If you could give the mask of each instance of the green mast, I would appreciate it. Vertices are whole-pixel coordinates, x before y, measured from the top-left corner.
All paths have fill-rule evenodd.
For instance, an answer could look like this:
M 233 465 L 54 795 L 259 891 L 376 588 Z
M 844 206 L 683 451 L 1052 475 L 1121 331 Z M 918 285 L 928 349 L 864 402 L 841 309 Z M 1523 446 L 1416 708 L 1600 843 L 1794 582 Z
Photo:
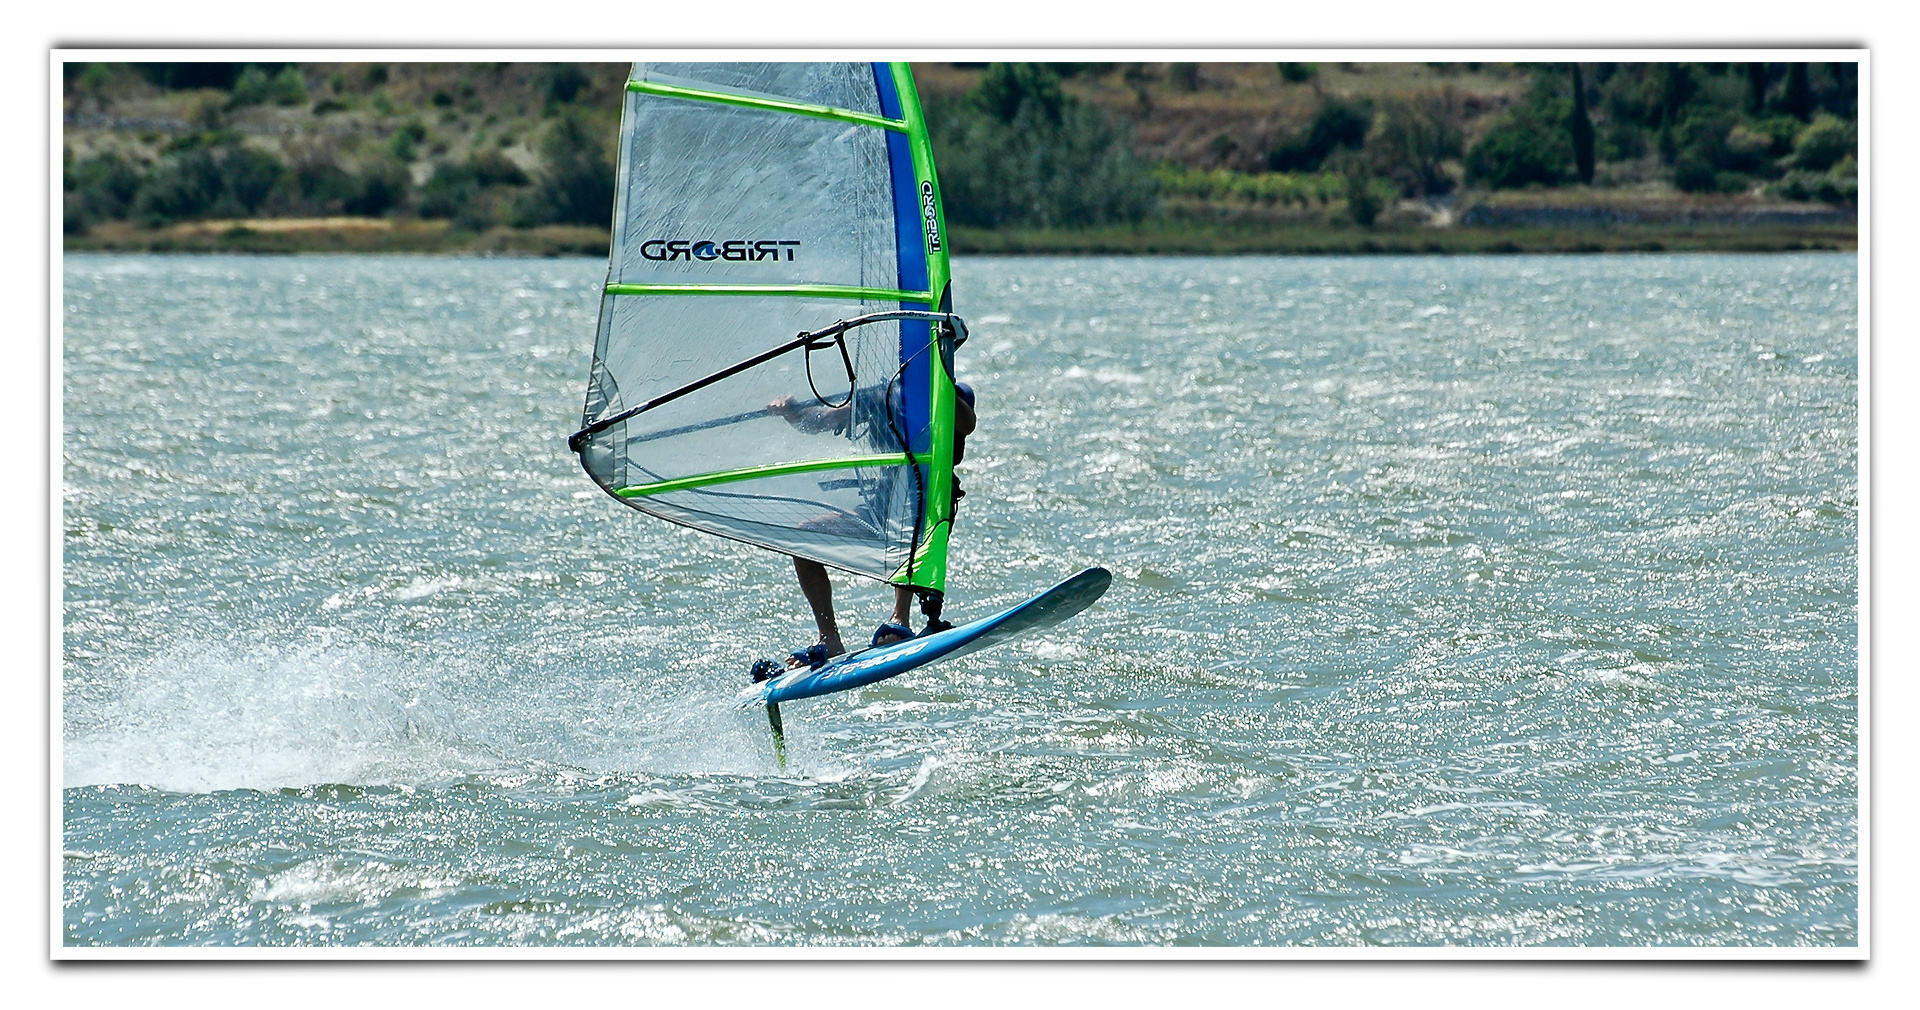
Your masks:
M 945 590 L 949 539 L 954 509 L 952 476 L 955 420 L 955 392 L 951 366 L 953 347 L 949 339 L 937 337 L 942 328 L 935 327 L 937 353 L 931 354 L 929 402 L 931 424 L 921 541 L 912 558 L 896 573 L 893 582 L 939 593 Z M 908 63 L 894 62 L 890 64 L 901 107 L 921 209 L 922 239 L 926 243 L 928 288 L 938 302 L 928 307 L 951 312 L 950 270 L 943 204 L 922 108 Z

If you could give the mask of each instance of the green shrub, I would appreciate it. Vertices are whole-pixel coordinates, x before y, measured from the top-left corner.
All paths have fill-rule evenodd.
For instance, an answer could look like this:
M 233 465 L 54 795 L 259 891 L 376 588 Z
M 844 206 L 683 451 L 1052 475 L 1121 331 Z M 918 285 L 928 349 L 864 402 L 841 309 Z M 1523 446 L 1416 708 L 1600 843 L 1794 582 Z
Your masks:
M 1293 83 L 1305 83 L 1317 75 L 1319 68 L 1318 63 L 1288 63 L 1284 62 L 1277 64 L 1279 72 L 1283 80 Z
M 523 227 L 550 223 L 607 226 L 611 219 L 614 199 L 615 171 L 602 149 L 602 138 L 588 127 L 585 117 L 571 108 L 553 122 L 542 145 L 544 165 L 531 191 L 517 203 L 512 215 L 514 223 Z
M 106 63 L 87 63 L 77 76 L 75 82 L 79 90 L 98 96 L 115 83 L 119 75 L 115 72 L 115 65 Z
M 236 108 L 272 102 L 282 105 L 293 105 L 305 102 L 307 95 L 303 78 L 296 64 L 268 64 L 249 63 L 238 65 L 230 90 L 229 104 Z
M 271 100 L 278 105 L 289 106 L 301 104 L 306 101 L 307 93 L 303 77 L 296 64 L 287 64 L 273 77 L 269 90 Z
M 263 103 L 268 100 L 271 90 L 272 80 L 258 64 L 247 64 L 233 85 L 230 95 L 231 104 L 235 107 L 241 107 Z
M 1744 162 L 1761 163 L 1770 152 L 1773 145 L 1773 138 L 1767 134 L 1746 123 L 1735 123 L 1730 129 L 1725 138 L 1725 146 L 1734 156 Z
M 1546 126 L 1525 113 L 1514 113 L 1504 117 L 1469 150 L 1466 161 L 1468 178 L 1496 189 L 1525 187 L 1530 185 L 1553 186 L 1565 181 L 1572 166 L 1571 142 L 1563 131 Z
M 1767 193 L 1795 201 L 1805 201 L 1812 199 L 1813 187 L 1808 184 L 1812 177 L 1811 173 L 1790 172 L 1767 188 Z
M 1746 172 L 1761 171 L 1768 167 L 1756 135 L 1749 138 L 1742 130 L 1735 114 L 1724 110 L 1705 108 L 1692 111 L 1668 134 L 1677 185 L 1690 191 L 1715 191 L 1710 179 L 1715 173 L 1729 171 Z M 1681 181 L 1682 174 L 1690 181 Z
M 479 184 L 485 186 L 516 186 L 529 184 L 531 180 L 519 166 L 496 150 L 484 150 L 470 155 L 467 164 L 467 168 Z
M 1704 158 L 1693 154 L 1686 154 L 1677 159 L 1674 169 L 1674 184 L 1681 190 L 1687 192 L 1716 192 L 1716 174 L 1713 165 Z
M 411 120 L 394 132 L 389 138 L 387 147 L 389 155 L 402 162 L 410 162 L 416 159 L 418 145 L 425 140 L 428 134 L 425 126 L 416 120 Z
M 1341 182 L 1342 195 L 1345 199 L 1347 216 L 1355 223 L 1363 227 L 1371 227 L 1380 213 L 1397 194 L 1393 184 L 1374 175 L 1371 165 L 1366 157 L 1358 152 L 1343 150 L 1328 160 L 1328 167 L 1334 171 Z
M 1826 170 L 1845 158 L 1853 155 L 1857 145 L 1856 132 L 1853 125 L 1823 112 L 1797 134 L 1793 142 L 1792 167 L 1816 172 Z
M 1823 173 L 1799 169 L 1790 171 L 1767 191 L 1773 194 L 1792 200 L 1817 200 L 1843 206 L 1856 205 L 1858 193 L 1857 162 L 1849 153 Z
M 1632 123 L 1620 120 L 1603 119 L 1596 126 L 1596 159 L 1600 162 L 1631 160 L 1646 155 L 1650 149 L 1648 133 Z
M 331 216 L 346 213 L 348 205 L 360 198 L 364 187 L 360 179 L 331 161 L 310 159 L 292 165 L 286 181 L 285 210 L 296 216 Z
M 546 71 L 545 93 L 548 103 L 564 104 L 573 102 L 580 91 L 590 83 L 588 77 L 578 64 L 572 63 L 548 64 Z
M 411 174 L 404 163 L 389 158 L 374 161 L 363 168 L 353 194 L 343 208 L 349 214 L 373 217 L 382 216 L 405 205 L 411 186 Z
M 464 164 L 440 164 L 419 191 L 418 212 L 422 217 L 453 219 L 458 226 L 477 229 L 491 226 L 502 218 L 503 200 L 493 191 L 527 185 L 531 180 L 519 167 L 496 151 L 488 150 L 472 155 Z
M 1768 155 L 1776 158 L 1783 157 L 1791 153 L 1795 138 L 1804 125 L 1788 116 L 1774 116 L 1747 122 L 1746 128 L 1769 138 Z
M 140 187 L 131 211 L 150 226 L 191 219 L 252 216 L 278 187 L 287 170 L 273 155 L 246 147 L 231 139 L 222 139 L 218 142 L 184 146 L 164 156 Z
M 990 116 L 1003 124 L 1011 124 L 1023 108 L 1033 108 L 1047 123 L 1058 126 L 1067 99 L 1060 86 L 1060 77 L 1050 65 L 1036 63 L 994 63 L 965 100 L 974 109 Z
M 1345 177 L 1348 213 L 1352 220 L 1363 227 L 1371 227 L 1385 204 L 1371 176 L 1354 175 Z
M 1160 164 L 1152 172 L 1158 190 L 1162 195 L 1191 197 L 1210 202 L 1237 201 L 1268 206 L 1298 206 L 1303 208 L 1330 203 L 1345 196 L 1345 183 L 1341 176 L 1333 172 L 1311 173 L 1271 173 L 1249 174 L 1220 169 L 1212 170 L 1195 169 L 1173 164 Z
M 1419 196 L 1443 194 L 1453 189 L 1453 180 L 1442 167 L 1444 162 L 1460 156 L 1463 143 L 1462 122 L 1464 117 L 1457 98 L 1449 92 L 1427 92 L 1392 96 L 1383 101 L 1372 131 L 1367 137 L 1364 149 L 1373 171 L 1391 182 L 1400 195 Z
M 1111 72 L 1117 64 L 1111 63 L 1072 63 L 1055 62 L 1046 65 L 1062 78 L 1083 77 L 1099 77 Z
M 1337 97 L 1327 97 L 1304 132 L 1288 138 L 1268 154 L 1268 169 L 1278 172 L 1314 172 L 1339 148 L 1358 149 L 1364 145 L 1374 117 L 1371 106 L 1364 102 L 1350 102 Z
M 1851 206 L 1857 203 L 1858 179 L 1852 176 L 1838 177 L 1829 173 L 1819 177 L 1814 194 L 1820 201 L 1841 206 Z
M 122 219 L 128 216 L 142 183 L 142 176 L 138 168 L 115 152 L 109 151 L 79 161 L 73 166 L 71 191 L 77 196 L 76 208 L 85 224 L 104 220 Z

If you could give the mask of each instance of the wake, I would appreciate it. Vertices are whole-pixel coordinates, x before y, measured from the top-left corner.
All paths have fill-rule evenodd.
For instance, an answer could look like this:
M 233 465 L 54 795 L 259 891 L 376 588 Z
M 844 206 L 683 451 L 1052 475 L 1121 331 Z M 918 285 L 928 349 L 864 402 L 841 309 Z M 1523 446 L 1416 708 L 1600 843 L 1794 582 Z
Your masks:
M 597 669 L 591 661 L 571 659 L 569 667 L 520 670 L 432 653 L 412 654 L 317 634 L 305 642 L 183 640 L 147 658 L 91 671 L 67 670 L 62 768 L 64 786 L 139 785 L 176 792 L 293 788 L 316 785 L 427 786 L 473 777 L 519 780 L 561 772 L 763 776 L 777 774 L 761 713 L 740 711 L 731 692 L 718 685 L 616 669 Z

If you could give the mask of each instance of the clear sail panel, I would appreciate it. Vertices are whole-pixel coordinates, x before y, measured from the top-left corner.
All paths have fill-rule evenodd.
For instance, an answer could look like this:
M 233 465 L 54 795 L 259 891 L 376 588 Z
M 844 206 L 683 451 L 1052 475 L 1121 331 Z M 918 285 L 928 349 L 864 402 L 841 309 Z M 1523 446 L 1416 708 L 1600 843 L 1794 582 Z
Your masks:
M 880 128 L 778 112 L 631 93 L 622 161 L 630 180 L 618 205 L 611 279 L 614 283 L 823 284 L 893 289 L 899 281 L 895 207 L 885 136 Z

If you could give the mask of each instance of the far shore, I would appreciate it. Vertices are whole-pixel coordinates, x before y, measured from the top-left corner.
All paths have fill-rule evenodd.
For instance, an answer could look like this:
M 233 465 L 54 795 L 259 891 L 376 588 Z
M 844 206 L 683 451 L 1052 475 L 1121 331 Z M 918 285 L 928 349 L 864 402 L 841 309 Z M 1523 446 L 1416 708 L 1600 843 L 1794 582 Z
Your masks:
M 949 237 L 954 254 L 1053 255 L 1288 255 L 1447 254 L 1856 251 L 1858 226 L 1852 221 L 1768 221 L 1738 224 L 1723 221 L 1605 222 L 1572 225 L 1527 223 L 1447 226 L 1331 227 L 1322 224 L 1162 219 L 1136 225 L 1070 230 L 989 230 L 953 226 Z M 609 231 L 576 226 L 463 230 L 441 221 L 332 217 L 324 218 L 198 221 L 149 230 L 124 222 L 64 238 L 66 251 L 293 254 L 324 252 L 470 255 L 607 256 Z
M 1368 228 L 1274 207 L 1217 207 L 1208 213 L 1171 213 L 1132 225 L 1086 228 L 972 228 L 956 224 L 948 232 L 952 253 L 1014 255 L 1308 255 L 1665 252 L 1852 252 L 1859 247 L 1859 226 L 1850 208 L 1704 198 L 1677 200 L 1588 191 L 1584 194 L 1505 194 L 1471 203 L 1464 213 L 1423 213 L 1411 203 Z M 114 221 L 64 238 L 68 252 L 309 253 L 440 253 L 450 255 L 607 255 L 609 229 L 574 225 L 476 230 L 414 217 L 269 217 L 236 221 L 187 221 L 159 228 L 143 228 L 128 221 Z

